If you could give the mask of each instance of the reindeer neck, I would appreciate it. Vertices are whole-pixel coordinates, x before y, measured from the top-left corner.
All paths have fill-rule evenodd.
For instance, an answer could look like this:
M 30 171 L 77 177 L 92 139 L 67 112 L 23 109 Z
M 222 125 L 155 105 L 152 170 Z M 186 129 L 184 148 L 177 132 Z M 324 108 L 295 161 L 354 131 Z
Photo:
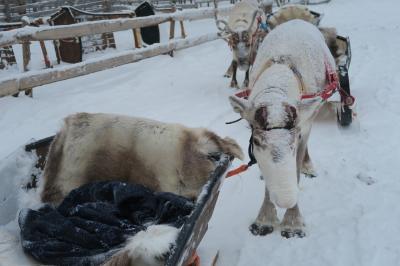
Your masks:
M 300 100 L 301 96 L 301 92 L 299 86 L 298 81 L 295 75 L 288 65 L 282 64 L 272 64 L 256 78 L 249 100 L 260 101 L 270 101 L 279 99 L 284 100 L 288 102 L 296 102 Z

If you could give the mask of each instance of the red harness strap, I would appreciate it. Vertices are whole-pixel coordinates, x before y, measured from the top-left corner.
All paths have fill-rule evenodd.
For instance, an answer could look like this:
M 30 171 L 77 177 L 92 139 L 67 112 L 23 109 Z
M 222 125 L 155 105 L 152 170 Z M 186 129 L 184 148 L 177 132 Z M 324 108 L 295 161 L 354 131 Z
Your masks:
M 250 89 L 246 89 L 246 90 L 241 91 L 235 94 L 235 96 L 238 96 L 236 97 L 247 99 L 250 95 L 251 91 Z
M 326 76 L 328 83 L 322 91 L 315 93 L 307 94 L 303 94 L 300 99 L 309 99 L 313 98 L 320 97 L 324 100 L 326 100 L 333 95 L 334 92 L 338 89 L 339 89 L 341 93 L 342 93 L 336 71 L 332 70 L 330 64 L 325 61 L 326 75 Z M 239 92 L 234 95 L 238 97 L 247 99 L 250 95 L 251 91 L 250 89 L 246 89 L 244 90 Z
M 332 70 L 331 66 L 330 65 L 326 60 L 325 62 L 326 76 L 328 83 L 322 91 L 315 93 L 307 94 L 303 94 L 300 99 L 309 99 L 313 98 L 320 97 L 324 100 L 326 100 L 333 95 L 333 94 L 340 86 L 336 71 Z

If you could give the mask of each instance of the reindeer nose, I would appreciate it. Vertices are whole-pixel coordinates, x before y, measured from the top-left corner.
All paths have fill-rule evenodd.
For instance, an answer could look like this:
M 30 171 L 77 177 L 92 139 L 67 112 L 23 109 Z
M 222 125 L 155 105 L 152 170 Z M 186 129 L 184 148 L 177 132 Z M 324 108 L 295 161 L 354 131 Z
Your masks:
M 246 59 L 242 59 L 244 58 L 238 60 L 240 65 L 242 65 L 246 63 Z

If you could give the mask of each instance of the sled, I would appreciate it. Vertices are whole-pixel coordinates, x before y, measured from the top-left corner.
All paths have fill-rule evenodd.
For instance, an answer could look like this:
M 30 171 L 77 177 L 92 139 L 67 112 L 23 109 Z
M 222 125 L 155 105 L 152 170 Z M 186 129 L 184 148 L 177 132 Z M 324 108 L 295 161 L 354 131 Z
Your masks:
M 345 127 L 349 126 L 352 122 L 353 113 L 351 108 L 354 103 L 354 98 L 351 94 L 350 87 L 349 76 L 348 72 L 351 60 L 351 50 L 350 41 L 349 37 L 344 37 L 337 35 L 336 42 L 338 46 L 338 51 L 339 57 L 335 58 L 337 67 L 337 71 L 339 78 L 339 82 L 341 87 L 340 94 L 340 103 L 338 103 L 337 114 L 337 120 L 340 126 Z
M 196 262 L 193 263 L 193 259 L 196 255 L 196 250 L 207 230 L 209 221 L 213 213 L 225 173 L 230 165 L 230 157 L 227 155 L 223 155 L 217 164 L 215 170 L 211 173 L 209 181 L 203 188 L 201 194 L 197 200 L 196 205 L 194 209 L 183 226 L 177 238 L 175 245 L 171 250 L 171 252 L 165 263 L 166 266 L 181 266 L 196 265 Z M 46 162 L 46 157 L 51 143 L 55 136 L 51 136 L 29 144 L 25 146 L 25 151 L 28 153 L 34 153 L 37 158 L 35 168 L 39 171 L 33 171 L 31 182 L 26 185 L 26 189 L 30 189 L 36 187 L 38 177 L 36 173 L 40 173 L 44 169 Z

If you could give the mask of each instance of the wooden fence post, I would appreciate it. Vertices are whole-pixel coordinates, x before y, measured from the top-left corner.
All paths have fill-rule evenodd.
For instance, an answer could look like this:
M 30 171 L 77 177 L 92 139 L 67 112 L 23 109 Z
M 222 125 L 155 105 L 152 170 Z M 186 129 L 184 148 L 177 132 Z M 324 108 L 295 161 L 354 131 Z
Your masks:
M 43 41 L 39 41 L 42 52 L 44 60 L 46 67 L 47 68 L 52 68 L 51 63 L 48 56 L 47 50 L 45 44 L 45 42 Z
M 170 34 L 169 38 L 170 40 L 174 39 L 175 35 L 175 20 L 173 19 L 171 19 L 170 24 Z M 173 51 L 170 51 L 169 54 L 172 58 L 174 54 L 173 55 Z
M 28 68 L 31 59 L 30 42 L 31 41 L 24 41 L 22 44 L 23 62 L 23 68 L 24 72 L 30 71 L 29 70 L 29 66 Z M 25 95 L 30 96 L 28 97 L 33 97 L 33 93 L 32 88 L 30 88 L 25 90 Z M 28 25 L 29 23 L 30 22 L 24 19 L 22 21 L 22 26 L 24 27 Z
M 183 38 L 187 38 L 185 37 L 187 36 L 184 28 L 184 24 L 183 20 L 180 20 L 181 37 Z
M 133 28 L 134 42 L 135 48 L 142 48 L 143 44 L 142 46 L 142 40 L 141 35 L 140 28 L 135 28 L 134 30 Z

